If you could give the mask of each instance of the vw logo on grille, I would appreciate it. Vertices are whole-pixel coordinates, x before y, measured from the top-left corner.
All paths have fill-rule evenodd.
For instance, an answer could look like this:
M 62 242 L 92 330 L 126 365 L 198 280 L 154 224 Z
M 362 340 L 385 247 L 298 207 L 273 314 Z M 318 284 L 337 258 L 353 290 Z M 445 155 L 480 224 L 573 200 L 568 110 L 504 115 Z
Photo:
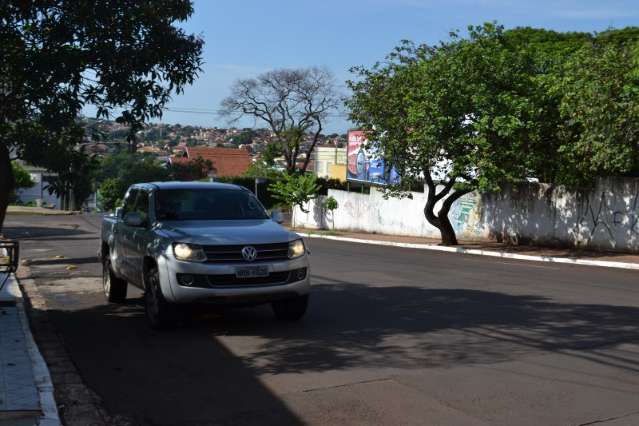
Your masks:
M 250 246 L 244 246 L 241 251 L 243 258 L 247 261 L 251 262 L 255 260 L 257 256 L 257 251 L 254 247 Z

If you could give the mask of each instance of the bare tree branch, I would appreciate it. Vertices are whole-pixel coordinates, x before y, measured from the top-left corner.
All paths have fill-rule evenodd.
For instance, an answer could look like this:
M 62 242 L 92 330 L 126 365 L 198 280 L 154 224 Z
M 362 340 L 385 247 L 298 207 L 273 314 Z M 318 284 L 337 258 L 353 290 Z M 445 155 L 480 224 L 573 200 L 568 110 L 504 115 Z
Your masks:
M 297 171 L 298 156 L 304 152 L 306 157 L 299 171 L 305 171 L 309 164 L 311 157 L 330 112 L 338 109 L 341 101 L 333 76 L 328 70 L 320 68 L 308 68 L 304 69 L 279 69 L 264 73 L 254 78 L 237 80 L 232 87 L 230 95 L 222 101 L 220 114 L 233 122 L 248 116 L 267 124 L 276 136 L 277 142 L 282 148 L 289 174 Z

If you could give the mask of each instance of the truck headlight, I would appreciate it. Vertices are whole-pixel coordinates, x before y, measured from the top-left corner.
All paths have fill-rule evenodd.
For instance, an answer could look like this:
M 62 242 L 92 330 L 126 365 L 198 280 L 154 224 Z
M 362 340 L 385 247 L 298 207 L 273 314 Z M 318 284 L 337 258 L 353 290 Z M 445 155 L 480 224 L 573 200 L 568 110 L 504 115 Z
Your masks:
M 196 245 L 181 243 L 175 243 L 173 249 L 174 255 L 176 259 L 184 261 L 203 262 L 207 260 L 207 257 L 202 247 Z
M 297 240 L 289 242 L 289 246 L 288 257 L 291 259 L 299 257 L 305 254 L 305 248 L 302 238 Z

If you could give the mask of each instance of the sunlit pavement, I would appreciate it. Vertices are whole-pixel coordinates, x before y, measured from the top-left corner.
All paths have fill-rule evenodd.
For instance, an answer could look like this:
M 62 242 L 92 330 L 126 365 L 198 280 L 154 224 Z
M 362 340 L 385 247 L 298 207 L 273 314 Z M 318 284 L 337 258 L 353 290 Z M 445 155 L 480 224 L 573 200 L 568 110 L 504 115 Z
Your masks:
M 151 332 L 145 324 L 139 291 L 130 287 L 127 305 L 107 305 L 101 293 L 100 268 L 95 256 L 99 246 L 99 217 L 81 216 L 48 217 L 9 216 L 5 232 L 22 240 L 22 258 L 30 261 L 30 271 L 47 303 L 48 313 L 84 382 L 101 397 L 107 410 L 138 424 L 202 425 L 207 424 L 294 424 L 577 425 L 590 424 L 639 425 L 639 282 L 637 272 L 599 268 L 531 263 L 406 249 L 311 240 L 314 287 L 310 311 L 303 321 L 294 325 L 275 322 L 269 309 L 259 308 L 196 316 L 190 322 L 166 333 Z

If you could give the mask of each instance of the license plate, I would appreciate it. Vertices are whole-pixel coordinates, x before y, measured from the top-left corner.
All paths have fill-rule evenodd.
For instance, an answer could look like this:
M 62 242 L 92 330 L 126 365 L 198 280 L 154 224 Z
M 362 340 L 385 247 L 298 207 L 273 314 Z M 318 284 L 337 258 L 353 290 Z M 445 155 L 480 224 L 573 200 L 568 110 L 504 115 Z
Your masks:
M 265 277 L 269 275 L 269 271 L 267 266 L 252 266 L 248 267 L 242 267 L 236 268 L 236 278 L 248 278 L 261 277 Z

